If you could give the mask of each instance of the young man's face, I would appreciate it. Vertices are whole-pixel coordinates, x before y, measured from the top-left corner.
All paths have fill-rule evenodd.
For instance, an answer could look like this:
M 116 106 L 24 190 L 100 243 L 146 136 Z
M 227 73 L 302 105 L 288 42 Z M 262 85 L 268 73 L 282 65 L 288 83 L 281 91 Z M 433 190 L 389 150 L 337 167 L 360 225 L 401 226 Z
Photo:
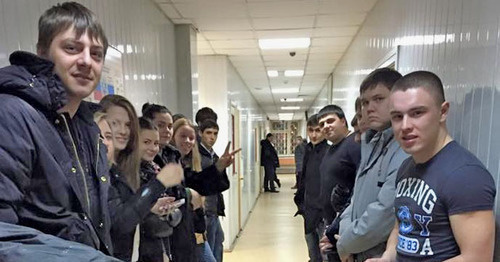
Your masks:
M 104 58 L 104 49 L 101 43 L 93 39 L 85 32 L 77 39 L 76 33 L 72 27 L 67 30 L 55 36 L 50 45 L 49 49 L 46 53 L 46 58 L 55 64 L 54 70 L 61 80 L 65 87 L 70 99 L 75 99 L 80 100 L 90 95 L 96 87 L 100 80 Z
M 423 88 L 412 88 L 405 91 L 397 91 L 391 94 L 390 98 L 391 106 L 391 120 L 395 136 L 404 151 L 417 159 L 429 159 L 435 153 L 435 149 L 438 145 L 438 139 L 441 128 L 441 124 L 445 123 L 449 105 L 447 102 L 439 105 L 429 92 Z
M 323 134 L 324 138 L 332 142 L 336 142 L 341 139 L 345 136 L 347 129 L 345 125 L 345 119 L 341 119 L 335 114 L 329 114 L 327 115 L 322 117 L 319 121 L 319 125 Z
M 323 133 L 322 135 L 321 129 L 319 125 L 315 126 L 307 126 L 307 134 L 312 144 L 315 145 L 321 142 L 324 138 Z
M 202 144 L 209 149 L 211 149 L 214 145 L 217 139 L 219 130 L 215 128 L 207 128 L 202 132 L 200 132 L 201 140 Z
M 368 124 L 369 128 L 377 131 L 381 131 L 389 127 L 391 119 L 390 114 L 389 100 L 390 92 L 389 88 L 382 84 L 377 84 L 374 88 L 370 88 L 364 91 L 361 95 L 361 100 L 363 113 L 363 117 L 366 117 Z

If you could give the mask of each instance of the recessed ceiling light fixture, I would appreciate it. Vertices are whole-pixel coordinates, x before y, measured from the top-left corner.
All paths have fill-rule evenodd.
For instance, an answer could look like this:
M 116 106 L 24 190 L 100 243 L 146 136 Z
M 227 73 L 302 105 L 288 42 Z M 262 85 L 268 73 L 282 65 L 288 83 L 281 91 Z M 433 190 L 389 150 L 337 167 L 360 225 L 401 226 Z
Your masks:
M 302 98 L 281 98 L 280 101 L 283 102 L 302 102 L 305 100 Z
M 309 47 L 311 42 L 309 38 L 278 38 L 274 39 L 259 39 L 259 46 L 262 50 L 271 49 L 290 49 L 307 48 Z
M 278 71 L 276 70 L 268 70 L 267 73 L 268 77 L 278 77 L 279 75 Z
M 281 88 L 277 89 L 272 89 L 272 93 L 276 94 L 289 93 L 297 93 L 299 92 L 299 88 Z
M 284 110 L 299 110 L 300 108 L 300 106 L 282 106 L 281 109 Z
M 304 74 L 304 70 L 285 70 L 284 75 L 287 77 L 302 77 Z

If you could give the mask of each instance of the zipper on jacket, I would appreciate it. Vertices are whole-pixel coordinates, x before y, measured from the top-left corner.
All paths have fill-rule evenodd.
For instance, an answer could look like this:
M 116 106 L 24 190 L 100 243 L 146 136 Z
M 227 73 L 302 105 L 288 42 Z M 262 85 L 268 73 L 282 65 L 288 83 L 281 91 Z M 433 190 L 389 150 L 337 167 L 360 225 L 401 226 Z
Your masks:
M 88 188 L 85 176 L 85 173 L 80 161 L 77 150 L 75 142 L 73 138 L 66 118 L 64 114 L 62 114 L 62 117 L 64 121 L 65 125 L 66 128 L 70 137 L 75 156 L 82 175 L 82 178 L 84 186 L 84 192 L 87 203 L 88 209 L 88 214 L 90 214 L 91 208 L 90 204 L 91 206 L 90 199 L 88 193 Z

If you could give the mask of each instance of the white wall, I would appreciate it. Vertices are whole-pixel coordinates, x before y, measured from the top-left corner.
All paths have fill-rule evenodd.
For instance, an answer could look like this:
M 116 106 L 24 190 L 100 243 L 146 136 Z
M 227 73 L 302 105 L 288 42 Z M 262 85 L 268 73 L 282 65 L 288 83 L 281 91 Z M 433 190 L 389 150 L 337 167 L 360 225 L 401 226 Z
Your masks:
M 251 209 L 255 203 L 259 193 L 260 185 L 259 173 L 260 169 L 258 161 L 259 153 L 258 143 L 261 138 L 259 131 L 258 126 L 264 128 L 265 122 L 265 116 L 259 105 L 253 97 L 237 72 L 226 56 L 198 56 L 198 89 L 199 107 L 209 106 L 218 114 L 219 134 L 218 140 L 214 147 L 215 151 L 220 155 L 223 151 L 227 143 L 232 138 L 231 121 L 231 107 L 239 112 L 239 146 L 243 149 L 237 156 L 240 161 L 239 170 L 234 175 L 231 168 L 227 168 L 232 188 L 223 193 L 226 205 L 226 217 L 221 219 L 225 236 L 224 249 L 230 249 L 240 230 L 238 219 L 239 208 L 241 208 L 241 227 L 245 224 Z M 241 190 L 241 202 L 239 201 L 238 190 Z
M 174 26 L 157 7 L 151 0 L 86 0 L 78 2 L 86 6 L 94 12 L 102 23 L 110 44 L 123 50 L 123 70 L 126 97 L 130 99 L 138 111 L 144 102 L 148 101 L 167 105 L 172 111 L 177 111 L 177 103 L 174 31 Z M 11 52 L 18 50 L 36 52 L 36 44 L 38 35 L 37 28 L 38 18 L 45 10 L 62 1 L 46 0 L 0 0 L 0 67 L 8 65 L 8 57 Z M 153 79 L 152 75 L 158 76 Z M 133 80 L 135 75 L 137 80 Z
M 404 74 L 417 70 L 429 70 L 439 75 L 444 83 L 446 99 L 451 102 L 451 110 L 448 120 L 448 127 L 454 139 L 474 153 L 486 166 L 498 183 L 500 176 L 500 137 L 496 133 L 500 128 L 500 91 L 500 0 L 484 0 L 478 1 L 458 0 L 379 0 L 346 53 L 335 69 L 333 89 L 350 89 L 342 95 L 347 100 L 340 106 L 353 107 L 360 83 L 365 76 L 384 61 L 397 45 L 401 45 L 397 63 L 399 71 Z M 499 199 L 497 196 L 497 225 L 499 218 L 498 206 Z M 500 261 L 498 253 L 494 261 Z M 500 244 L 500 237 L 495 243 Z

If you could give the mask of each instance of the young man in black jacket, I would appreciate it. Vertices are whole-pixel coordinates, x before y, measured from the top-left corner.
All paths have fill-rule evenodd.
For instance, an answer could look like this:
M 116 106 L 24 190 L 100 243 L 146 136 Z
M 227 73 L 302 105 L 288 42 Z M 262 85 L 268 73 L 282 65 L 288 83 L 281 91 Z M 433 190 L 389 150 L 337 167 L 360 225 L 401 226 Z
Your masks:
M 360 145 L 354 141 L 355 134 L 349 135 L 346 117 L 341 107 L 334 105 L 328 105 L 319 110 L 319 124 L 326 139 L 332 143 L 324 157 L 320 165 L 321 181 L 321 197 L 323 208 L 323 218 L 327 226 L 330 225 L 327 231 L 330 238 L 334 243 L 334 235 L 338 233 L 340 219 L 334 220 L 338 214 L 342 213 L 349 200 L 354 184 L 357 169 L 361 156 L 361 150 Z M 333 249 L 328 255 L 329 262 L 341 260 Z
M 219 192 L 216 194 L 206 196 L 205 203 L 205 209 L 207 228 L 207 240 L 217 262 L 222 262 L 223 248 L 224 234 L 219 220 L 219 216 L 225 216 L 224 210 L 225 208 L 222 192 L 228 189 L 230 185 L 228 177 L 225 170 L 220 173 L 221 178 Z M 201 157 L 202 170 L 213 165 L 218 161 L 219 157 L 212 148 L 217 140 L 219 129 L 218 125 L 213 119 L 208 119 L 199 124 L 199 134 L 201 139 L 199 143 L 199 149 Z
M 323 259 L 319 247 L 319 239 L 323 233 L 324 227 L 322 216 L 322 208 L 321 189 L 320 164 L 328 148 L 327 142 L 324 138 L 319 125 L 316 113 L 310 117 L 307 122 L 307 132 L 310 142 L 306 146 L 306 150 L 304 156 L 302 177 L 299 181 L 299 186 L 294 199 L 299 209 L 299 213 L 303 215 L 304 219 L 305 237 L 308 248 L 309 256 L 311 262 L 321 262 Z

